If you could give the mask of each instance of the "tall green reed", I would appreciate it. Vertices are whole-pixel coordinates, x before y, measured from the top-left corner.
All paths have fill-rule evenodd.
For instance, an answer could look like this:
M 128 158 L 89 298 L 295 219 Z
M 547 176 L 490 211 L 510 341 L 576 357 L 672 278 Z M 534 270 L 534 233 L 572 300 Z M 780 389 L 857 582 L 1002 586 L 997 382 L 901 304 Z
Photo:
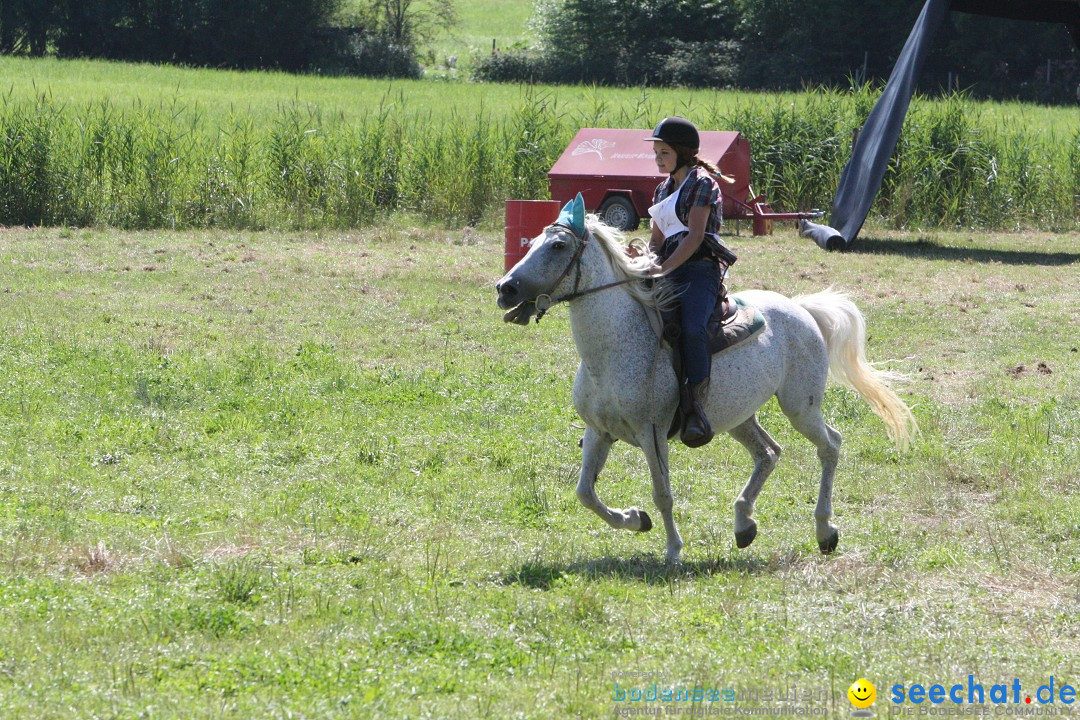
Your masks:
M 590 107 L 569 115 L 547 91 L 526 88 L 510 112 L 482 108 L 437 116 L 428 109 L 408 108 L 403 97 L 390 94 L 356 121 L 322 113 L 319 108 L 296 101 L 282 106 L 267 122 L 236 111 L 225 121 L 209 122 L 199 110 L 176 102 L 120 108 L 104 100 L 81 107 L 65 106 L 42 94 L 31 101 L 0 97 L 0 224 L 108 225 L 126 228 L 184 227 L 287 228 L 350 227 L 370 223 L 389 212 L 406 211 L 443 224 L 497 223 L 503 200 L 547 198 L 547 171 L 581 126 L 648 128 L 660 116 L 682 111 L 703 128 L 740 130 L 751 143 L 753 185 L 775 208 L 789 210 L 829 206 L 857 129 L 873 105 L 879 90 L 863 85 L 849 90 L 815 90 L 796 97 L 756 96 L 732 106 L 658 107 L 643 90 L 641 97 L 622 105 L 594 89 Z M 1080 127 L 1067 139 L 1013 125 L 987 122 L 976 104 L 958 94 L 938 101 L 915 98 L 869 222 L 897 226 L 1076 229 L 1080 224 Z
M 233 115 L 220 130 L 216 138 L 208 140 L 208 156 L 204 167 L 198 177 L 191 217 L 193 224 L 231 228 L 259 227 L 259 204 L 262 199 L 258 190 L 263 179 L 264 167 L 260 157 L 254 122 L 250 117 Z
M 62 109 L 42 94 L 31 103 L 17 103 L 5 98 L 0 109 L 0 222 L 7 224 L 40 224 L 52 218 L 57 186 L 55 152 L 64 117 Z

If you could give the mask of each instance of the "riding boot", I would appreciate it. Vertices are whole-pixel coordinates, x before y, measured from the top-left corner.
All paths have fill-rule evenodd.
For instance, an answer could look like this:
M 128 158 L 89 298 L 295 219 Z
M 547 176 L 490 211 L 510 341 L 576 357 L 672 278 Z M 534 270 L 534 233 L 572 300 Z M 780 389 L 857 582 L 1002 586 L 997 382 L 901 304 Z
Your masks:
M 704 411 L 704 407 L 708 394 L 710 380 L 708 378 L 693 386 L 687 385 L 687 394 L 688 406 L 685 412 L 685 417 L 681 437 L 681 441 L 688 447 L 695 448 L 700 447 L 710 442 L 714 435 L 711 425 Z

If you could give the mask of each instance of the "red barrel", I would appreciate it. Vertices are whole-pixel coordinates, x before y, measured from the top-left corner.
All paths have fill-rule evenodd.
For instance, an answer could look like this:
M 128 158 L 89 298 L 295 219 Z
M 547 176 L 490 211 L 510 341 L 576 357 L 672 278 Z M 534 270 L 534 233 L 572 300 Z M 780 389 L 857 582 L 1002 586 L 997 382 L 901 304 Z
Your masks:
M 560 211 L 560 203 L 556 201 L 507 200 L 505 210 L 505 265 L 504 270 L 508 271 L 527 254 L 531 240 L 557 219 Z

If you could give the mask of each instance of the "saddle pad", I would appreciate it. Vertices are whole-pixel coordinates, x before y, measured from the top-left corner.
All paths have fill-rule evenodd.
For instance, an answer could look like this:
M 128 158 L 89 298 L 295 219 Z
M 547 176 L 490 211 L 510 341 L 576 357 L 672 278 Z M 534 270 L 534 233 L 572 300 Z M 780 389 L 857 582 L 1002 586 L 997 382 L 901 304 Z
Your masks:
M 765 319 L 761 312 L 756 308 L 746 303 L 741 297 L 732 297 L 736 306 L 734 314 L 727 313 L 727 319 L 722 319 L 725 313 L 721 311 L 714 314 L 709 324 L 709 346 L 710 354 L 716 354 L 737 344 L 753 336 L 765 327 Z

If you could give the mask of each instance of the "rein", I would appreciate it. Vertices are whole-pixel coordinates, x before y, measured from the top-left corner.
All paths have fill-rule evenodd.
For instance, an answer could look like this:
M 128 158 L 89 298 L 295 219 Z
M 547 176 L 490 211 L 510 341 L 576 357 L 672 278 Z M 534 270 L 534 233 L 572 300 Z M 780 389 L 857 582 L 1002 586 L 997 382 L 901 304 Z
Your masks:
M 532 301 L 537 310 L 534 322 L 538 323 L 551 307 L 559 303 L 569 301 L 605 290 L 642 280 L 642 278 L 630 278 L 602 285 L 582 291 L 578 291 L 581 275 L 581 259 L 590 233 L 586 230 L 573 257 L 558 279 L 551 286 L 552 290 L 560 284 L 570 274 L 571 270 L 575 270 L 574 288 L 572 292 L 553 299 L 549 293 L 541 293 Z M 554 223 L 559 227 L 566 229 L 576 236 L 574 229 L 560 223 Z

